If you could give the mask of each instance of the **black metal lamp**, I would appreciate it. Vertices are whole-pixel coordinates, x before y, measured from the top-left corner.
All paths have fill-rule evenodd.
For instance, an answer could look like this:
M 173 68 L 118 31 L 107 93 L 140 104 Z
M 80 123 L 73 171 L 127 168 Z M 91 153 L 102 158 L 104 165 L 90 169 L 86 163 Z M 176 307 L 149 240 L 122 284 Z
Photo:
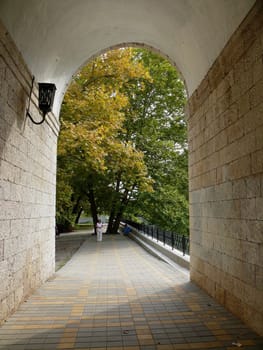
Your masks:
M 35 121 L 31 116 L 29 112 L 30 103 L 34 82 L 34 78 L 33 76 L 29 100 L 28 108 L 26 113 L 33 123 L 38 125 L 43 123 L 45 120 L 46 114 L 52 110 L 56 88 L 55 84 L 49 83 L 40 83 L 38 84 L 39 88 L 39 109 L 42 111 L 43 115 L 42 119 L 38 122 Z

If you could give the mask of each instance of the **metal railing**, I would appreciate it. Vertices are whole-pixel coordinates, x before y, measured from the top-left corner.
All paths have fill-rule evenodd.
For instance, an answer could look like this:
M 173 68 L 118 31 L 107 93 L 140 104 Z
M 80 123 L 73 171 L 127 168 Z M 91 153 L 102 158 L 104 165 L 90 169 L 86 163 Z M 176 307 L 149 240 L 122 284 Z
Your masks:
M 162 242 L 164 246 L 166 245 L 171 247 L 173 249 L 177 249 L 183 253 L 183 255 L 187 254 L 189 255 L 190 242 L 188 236 L 183 235 L 168 231 L 162 230 L 154 225 L 147 225 L 142 223 L 138 223 L 128 220 L 123 219 L 122 222 L 126 223 L 130 226 L 136 229 L 141 233 L 153 239 L 157 239 L 157 242 Z

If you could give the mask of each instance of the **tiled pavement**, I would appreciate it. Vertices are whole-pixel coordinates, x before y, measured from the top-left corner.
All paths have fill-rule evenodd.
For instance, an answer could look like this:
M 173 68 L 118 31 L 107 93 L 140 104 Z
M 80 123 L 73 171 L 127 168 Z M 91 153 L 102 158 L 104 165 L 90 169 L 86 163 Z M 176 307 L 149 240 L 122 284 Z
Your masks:
M 236 350 L 242 343 L 242 349 L 263 349 L 263 339 L 259 337 L 189 281 L 188 276 L 150 255 L 132 241 L 124 236 L 104 236 L 103 241 L 97 243 L 94 236 L 90 236 L 80 249 L 66 265 L 56 273 L 56 277 L 48 282 L 28 299 L 20 308 L 0 329 L 0 350 L 45 350 L 62 349 L 133 350 L 216 349 Z

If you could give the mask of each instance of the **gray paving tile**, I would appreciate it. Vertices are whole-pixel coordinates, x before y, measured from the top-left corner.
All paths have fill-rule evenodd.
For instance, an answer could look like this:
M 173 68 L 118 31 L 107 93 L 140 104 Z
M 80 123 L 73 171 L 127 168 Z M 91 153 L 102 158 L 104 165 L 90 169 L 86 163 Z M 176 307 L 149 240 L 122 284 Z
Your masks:
M 21 307 L 0 329 L 0 350 L 20 350 L 91 349 L 111 347 L 132 348 L 143 350 L 171 349 L 182 343 L 189 349 L 202 349 L 226 350 L 236 338 L 246 344 L 246 350 L 262 350 L 263 340 L 254 333 L 196 286 L 189 282 L 188 277 L 164 264 L 150 255 L 135 243 L 122 236 L 105 236 L 102 244 L 98 244 L 94 236 L 90 237 L 68 263 L 56 273 L 56 278 L 42 286 Z

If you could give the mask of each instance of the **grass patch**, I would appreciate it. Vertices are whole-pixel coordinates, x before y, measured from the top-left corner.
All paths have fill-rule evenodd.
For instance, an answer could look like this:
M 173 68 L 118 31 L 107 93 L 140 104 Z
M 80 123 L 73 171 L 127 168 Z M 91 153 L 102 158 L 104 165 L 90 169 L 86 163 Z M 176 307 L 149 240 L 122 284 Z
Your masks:
M 86 223 L 84 224 L 76 224 L 74 227 L 74 231 L 84 230 L 89 229 L 93 229 L 93 224 L 89 224 L 91 223 L 87 224 Z

